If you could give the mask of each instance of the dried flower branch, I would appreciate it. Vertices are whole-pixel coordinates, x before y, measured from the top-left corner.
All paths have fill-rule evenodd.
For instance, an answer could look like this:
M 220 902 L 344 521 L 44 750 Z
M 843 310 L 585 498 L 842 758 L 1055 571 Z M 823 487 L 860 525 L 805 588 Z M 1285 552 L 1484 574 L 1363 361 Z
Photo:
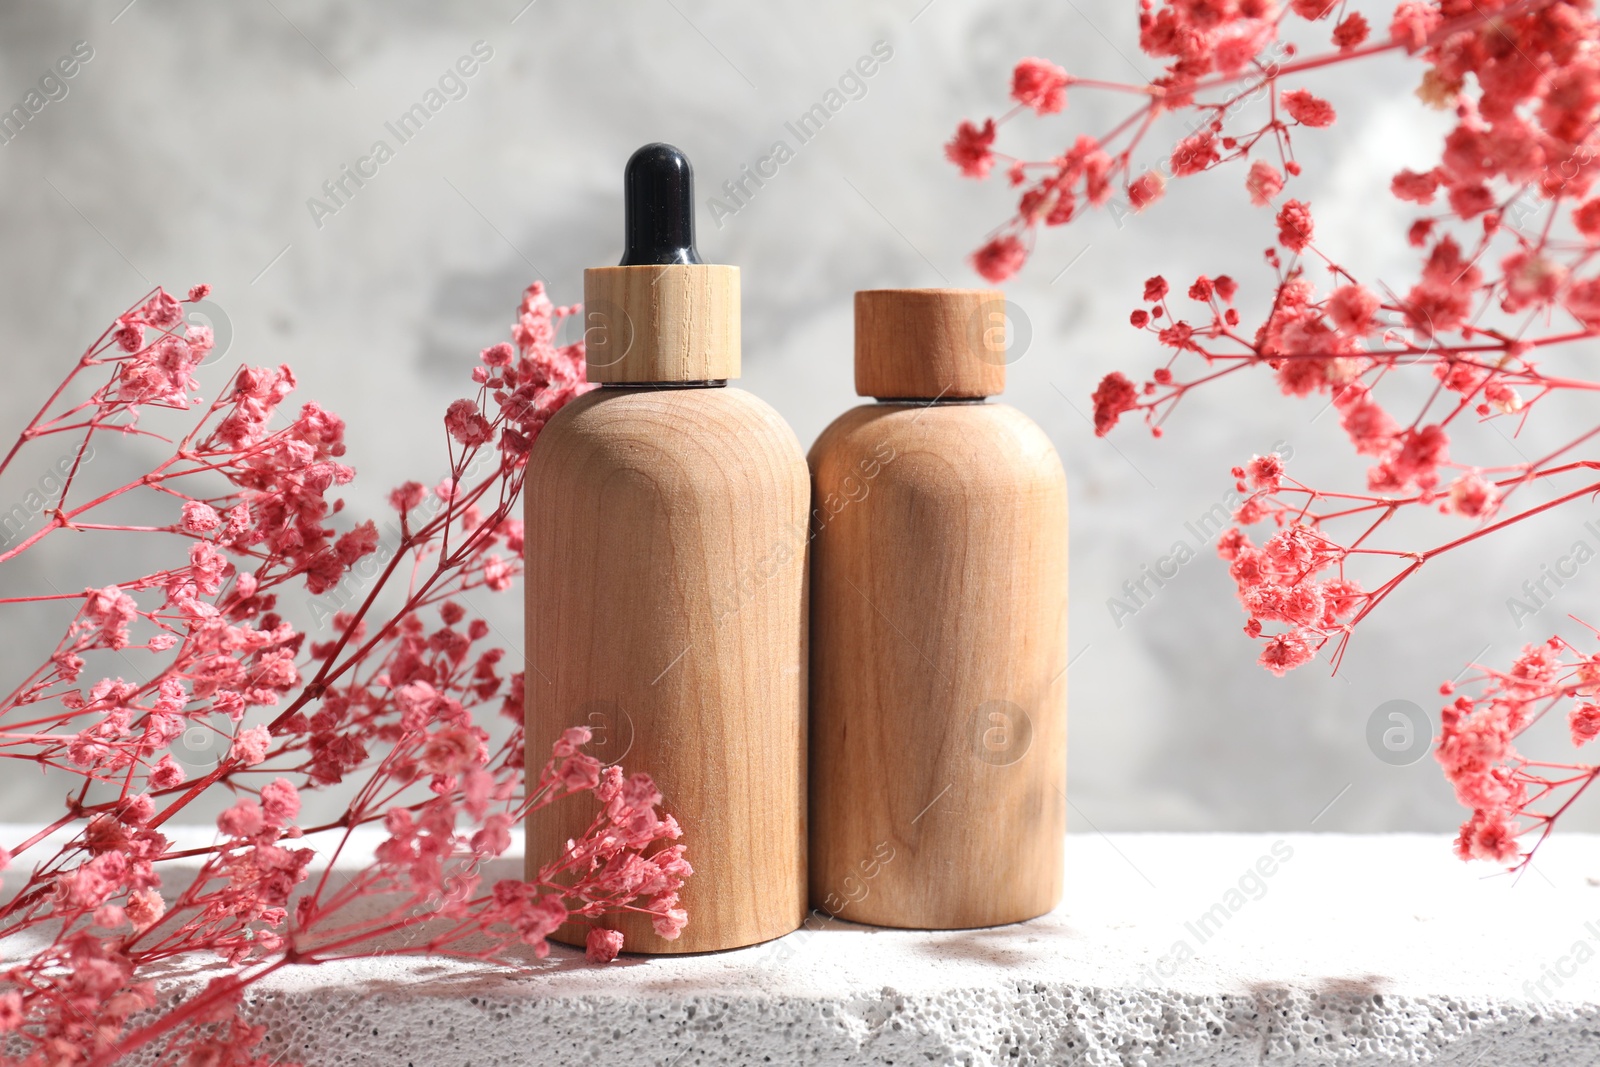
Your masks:
M 433 490 L 409 481 L 389 496 L 399 515 L 399 543 L 385 547 L 373 520 L 336 530 L 337 490 L 351 481 L 340 418 L 309 402 L 293 417 L 281 409 L 296 384 L 289 367 L 240 369 L 220 398 L 204 405 L 192 375 L 213 345 L 209 329 L 185 323 L 181 302 L 159 289 L 124 314 L 89 348 L 0 462 L 0 475 L 31 442 L 68 433 L 78 456 L 43 527 L 0 555 L 0 563 L 17 560 L 60 531 L 138 531 L 177 540 L 173 566 L 78 593 L 0 599 L 21 612 L 39 601 L 78 601 L 76 615 L 50 657 L 0 701 L 0 756 L 74 776 L 64 812 L 37 833 L 0 851 L 0 867 L 33 858 L 32 871 L 0 910 L 0 938 L 32 931 L 48 945 L 0 973 L 0 1036 L 17 1062 L 110 1064 L 137 1048 L 155 1048 L 160 1063 L 253 1064 L 264 1033 L 238 1012 L 248 985 L 281 968 L 394 950 L 393 934 L 408 931 L 407 952 L 489 957 L 521 944 L 542 956 L 557 925 L 626 909 L 650 913 L 660 934 L 672 938 L 686 921 L 676 892 L 691 871 L 652 783 L 582 753 L 589 731 L 569 729 L 543 767 L 524 780 L 521 673 L 504 673 L 489 623 L 468 610 L 467 593 L 510 590 L 521 571 L 523 525 L 514 517 L 529 447 L 554 410 L 583 391 L 582 344 L 556 345 L 557 326 L 577 309 L 553 306 L 538 283 L 527 289 L 510 342 L 486 348 L 473 374 L 478 396 L 451 403 L 444 420 L 451 473 Z M 588 833 L 529 880 L 482 884 L 481 863 L 504 852 L 526 812 L 583 792 L 596 795 L 601 809 Z M 105 491 L 80 493 L 81 458 L 127 434 L 157 436 L 138 421 L 152 409 L 199 410 L 200 418 L 146 474 Z M 359 603 L 333 616 L 331 637 L 315 641 L 279 608 L 285 592 L 323 593 L 376 562 Z M 315 855 L 304 835 L 332 836 L 336 855 L 357 827 L 381 823 L 386 834 L 373 865 L 348 881 L 307 880 Z M 231 967 L 202 992 L 159 1010 L 148 967 L 190 953 L 214 953 Z M 224 793 L 235 799 L 217 819 L 218 841 L 180 853 L 161 829 L 198 799 Z M 227 754 L 195 778 L 174 754 L 174 741 L 192 730 L 214 732 Z M 300 795 L 342 783 L 356 787 L 344 813 L 318 826 L 303 825 Z M 122 497 L 152 495 L 172 517 L 168 525 L 132 527 L 101 516 Z M 199 861 L 199 874 L 179 892 L 161 895 L 163 863 Z M 621 949 L 615 934 L 595 926 L 589 956 L 609 960 Z M 512 721 L 498 744 L 485 727 L 497 713 Z M 385 901 L 379 914 L 347 910 L 356 898 Z M 91 375 L 105 375 L 84 400 L 69 397 Z M 385 591 L 403 601 L 393 612 L 376 608 Z M 69 843 L 30 858 L 65 833 Z
M 1508 465 L 1462 460 L 1476 424 L 1507 420 L 1514 434 L 1555 396 L 1600 390 L 1574 357 L 1600 330 L 1600 279 L 1592 263 L 1600 238 L 1600 198 L 1591 198 L 1600 154 L 1600 35 L 1591 5 L 1567 0 L 1503 0 L 1482 4 L 1402 0 L 1379 39 L 1363 15 L 1321 0 L 1174 0 L 1141 2 L 1139 45 L 1166 67 L 1148 86 L 1082 80 L 1042 58 L 1019 61 L 1011 84 L 1015 108 L 996 119 L 962 123 L 945 151 L 965 175 L 984 179 L 998 162 L 1021 193 L 1017 211 L 973 257 L 975 269 L 997 283 L 1023 266 L 1039 227 L 1069 223 L 1085 205 L 1138 213 L 1160 200 L 1171 180 L 1236 164 L 1250 202 L 1271 212 L 1265 261 L 1274 279 L 1251 326 L 1237 307 L 1244 286 L 1226 274 L 1197 278 L 1180 306 L 1163 276 L 1150 277 L 1129 322 L 1170 354 L 1142 385 L 1115 370 L 1093 394 L 1096 433 L 1107 434 L 1124 415 L 1140 414 L 1155 434 L 1189 390 L 1264 367 L 1285 397 L 1333 405 L 1355 454 L 1370 459 L 1363 485 L 1346 491 L 1308 486 L 1288 477 L 1280 455 L 1256 456 L 1231 470 L 1245 499 L 1233 517 L 1240 527 L 1273 524 L 1261 544 L 1234 528 L 1220 542 L 1264 667 L 1280 675 L 1311 660 L 1330 643 L 1337 664 L 1356 625 L 1424 564 L 1533 516 L 1592 496 L 1600 487 L 1588 449 L 1600 426 L 1590 426 L 1532 460 Z M 1334 104 L 1293 83 L 1307 72 L 1382 56 L 1418 66 L 1420 103 L 1455 113 L 1433 167 L 1395 173 L 1390 192 L 1421 209 L 1405 236 L 1420 252 L 1419 276 L 1407 285 L 1364 280 L 1342 260 L 1358 249 L 1319 236 L 1311 204 L 1289 194 L 1301 171 L 1293 140 L 1337 121 Z M 1594 781 L 1596 767 L 1527 764 L 1508 745 L 1534 718 L 1529 702 L 1556 695 L 1554 676 L 1522 677 L 1544 653 L 1534 648 L 1505 675 L 1486 672 L 1482 701 L 1447 709 L 1439 753 L 1473 817 L 1463 829 L 1462 854 L 1517 863 L 1523 833 L 1543 840 L 1560 811 L 1538 815 L 1533 807 L 1560 789 L 1580 793 Z M 1045 116 L 1063 111 L 1072 93 L 1089 89 L 1124 91 L 1143 101 L 1103 136 L 1080 136 L 1055 159 L 1033 161 L 1000 156 L 995 147 L 999 127 L 1028 109 Z M 1429 549 L 1385 541 L 1398 514 L 1435 508 L 1471 526 Z M 1185 131 L 1154 168 L 1134 165 L 1161 116 L 1185 115 Z M 1433 378 L 1421 409 L 1397 419 L 1385 404 L 1425 371 Z M 1489 717 L 1497 741 L 1474 763 L 1458 756 L 1464 732 L 1479 731 Z M 1553 500 L 1527 500 L 1533 485 L 1547 485 Z M 1307 50 L 1289 36 L 1332 38 Z

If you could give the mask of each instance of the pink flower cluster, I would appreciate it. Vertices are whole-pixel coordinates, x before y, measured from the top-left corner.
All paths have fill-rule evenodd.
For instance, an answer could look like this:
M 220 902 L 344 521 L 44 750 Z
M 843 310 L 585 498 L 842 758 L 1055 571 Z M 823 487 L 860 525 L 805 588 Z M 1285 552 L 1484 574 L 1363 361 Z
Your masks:
M 1365 474 L 1352 488 L 1307 486 L 1267 456 L 1232 470 L 1244 498 L 1221 545 L 1263 667 L 1279 675 L 1314 659 L 1332 641 L 1336 665 L 1356 625 L 1419 567 L 1538 513 L 1591 498 L 1600 488 L 1586 450 L 1597 430 L 1588 426 L 1520 463 L 1471 462 L 1474 446 L 1485 437 L 1494 453 L 1554 396 L 1600 391 L 1581 354 L 1600 331 L 1600 196 L 1593 195 L 1600 172 L 1600 21 L 1587 1 L 1400 0 L 1376 38 L 1366 17 L 1320 0 L 1289 0 L 1287 17 L 1275 0 L 1141 0 L 1139 48 L 1165 67 L 1148 85 L 1103 83 L 1072 77 L 1042 59 L 1022 59 L 1012 78 L 1013 109 L 995 119 L 962 123 L 946 152 L 966 177 L 985 178 L 999 164 L 1020 193 L 1017 210 L 972 257 L 977 272 L 997 283 L 1023 266 L 1039 228 L 1071 222 L 1084 204 L 1121 212 L 1149 211 L 1174 180 L 1238 163 L 1247 202 L 1263 210 L 1259 225 L 1271 282 L 1251 297 L 1229 274 L 1197 278 L 1180 306 L 1161 275 L 1149 279 L 1129 322 L 1167 355 L 1142 383 L 1120 369 L 1105 374 L 1093 395 L 1096 434 L 1138 414 L 1157 436 L 1189 390 L 1256 367 L 1269 374 L 1286 401 L 1308 401 L 1333 412 Z M 1419 102 L 1450 116 L 1433 165 L 1397 169 L 1387 191 L 1415 214 L 1396 236 L 1416 251 L 1417 273 L 1407 281 L 1364 279 L 1348 260 L 1372 237 L 1319 230 L 1312 204 L 1291 187 L 1302 173 L 1295 140 L 1337 123 L 1337 105 L 1294 81 L 1309 72 L 1379 59 L 1415 68 Z M 1504 861 L 1516 856 L 1514 818 L 1543 795 L 1504 776 L 1509 742 L 1524 726 L 1536 649 L 1514 664 L 1490 705 L 1451 712 L 1441 744 L 1448 774 L 1474 815 L 1461 854 Z M 1069 95 L 1087 89 L 1127 93 L 1136 103 L 1105 132 L 1064 135 L 1061 154 L 1045 161 L 1003 157 L 996 146 L 1000 127 L 1031 109 L 1042 116 L 1062 109 L 1043 87 Z M 1463 530 L 1423 550 L 1397 539 L 1393 519 L 1424 507 L 1462 520 Z M 1133 162 L 1172 113 L 1186 120 L 1158 166 L 1143 170 Z M 1574 721 L 1575 744 L 1600 731 L 1600 711 L 1582 711 Z M 1550 500 L 1528 499 L 1535 482 Z M 1267 524 L 1254 541 L 1243 529 Z
M 1226 562 L 1248 617 L 1246 632 L 1260 637 L 1264 624 L 1281 624 L 1284 629 L 1268 637 L 1258 662 L 1278 676 L 1312 659 L 1330 631 L 1336 630 L 1366 599 L 1357 582 L 1338 576 L 1318 580 L 1318 575 L 1332 568 L 1336 572 L 1343 555 L 1338 546 L 1327 543 L 1312 527 L 1299 525 L 1282 528 L 1259 547 L 1237 528 L 1226 531 L 1218 540 L 1218 553 Z M 1276 453 L 1252 459 L 1250 479 L 1262 492 L 1275 488 L 1283 466 Z M 1236 518 L 1248 522 L 1253 504 L 1247 501 Z
M 1472 811 L 1457 837 L 1456 850 L 1460 858 L 1487 860 L 1516 868 L 1526 864 L 1559 818 L 1600 775 L 1600 764 L 1557 763 L 1528 760 L 1515 749 L 1518 737 L 1545 715 L 1565 705 L 1572 744 L 1580 749 L 1600 735 L 1600 653 L 1584 654 L 1561 638 L 1554 637 L 1542 644 L 1526 646 L 1506 672 L 1482 669 L 1464 684 L 1477 694 L 1462 693 L 1441 710 L 1441 731 L 1434 754 L 1461 803 Z M 1456 686 L 1448 683 L 1440 688 L 1445 696 L 1457 694 Z
M 213 343 L 209 331 L 186 323 L 181 302 L 158 290 L 119 318 L 91 347 L 0 463 L 1 472 L 38 439 L 73 434 L 76 459 L 43 526 L 0 555 L 11 561 L 61 529 L 97 536 L 132 529 L 103 513 L 112 504 L 143 495 L 172 518 L 142 533 L 170 539 L 169 567 L 74 593 L 0 600 L 13 609 L 42 601 L 76 601 L 77 612 L 51 656 L 0 702 L 0 756 L 77 776 L 63 810 L 35 835 L 0 849 L 0 869 L 28 862 L 16 892 L 0 909 L 0 938 L 34 930 L 45 947 L 0 969 L 0 1032 L 27 1064 L 107 1064 L 148 1045 L 164 1060 L 259 1067 L 264 1031 L 247 1020 L 243 999 L 251 983 L 280 968 L 385 951 L 425 913 L 431 925 L 398 950 L 482 957 L 524 946 L 540 956 L 562 922 L 590 924 L 590 958 L 612 959 L 623 946 L 605 917 L 623 910 L 648 913 L 663 936 L 674 936 L 687 920 L 677 895 L 690 869 L 652 783 L 581 753 L 589 732 L 571 729 L 531 780 L 524 772 L 523 679 L 462 596 L 513 589 L 524 551 L 522 523 L 514 517 L 529 447 L 552 412 L 584 390 L 582 344 L 556 345 L 559 323 L 577 309 L 554 307 L 537 284 L 526 290 L 509 343 L 485 349 L 472 375 L 479 395 L 450 404 L 443 421 L 451 472 L 434 489 L 408 482 L 391 494 L 396 520 L 343 522 L 345 423 L 313 403 L 282 415 L 296 382 L 289 368 L 240 368 L 215 402 L 202 402 L 194 372 Z M 481 885 L 480 864 L 507 851 L 525 813 L 583 791 L 599 795 L 605 814 L 534 880 Z M 167 457 L 131 481 L 86 489 L 85 461 L 106 437 L 158 436 L 151 418 L 199 408 L 199 419 L 167 442 Z M 226 795 L 215 845 L 180 855 L 201 868 L 185 887 L 163 887 L 163 865 L 180 857 L 161 827 L 199 799 Z M 374 823 L 388 831 L 372 867 L 338 883 L 310 877 L 318 852 L 301 839 L 319 830 L 339 837 Z M 157 966 L 192 952 L 214 953 L 228 969 L 195 995 L 158 1009 L 148 974 Z M 354 786 L 343 814 L 313 826 L 301 816 L 304 795 L 339 784 Z M 315 634 L 287 609 L 336 590 L 342 608 Z M 376 609 L 386 589 L 398 594 L 399 608 Z M 206 739 L 211 758 L 194 759 L 194 737 Z M 69 843 L 44 849 L 46 840 L 65 831 Z M 511 719 L 494 741 L 492 717 Z
M 108 391 L 131 408 L 141 405 L 159 405 L 187 409 L 191 404 L 190 392 L 199 386 L 191 375 L 215 345 L 212 328 L 186 323 L 180 301 L 159 289 L 149 300 L 119 317 L 111 333 L 118 347 L 131 356 L 121 362 L 117 376 Z M 190 302 L 202 300 L 209 292 L 209 286 L 197 286 L 189 292 Z
M 473 380 L 486 385 L 505 422 L 501 447 L 512 455 L 525 457 L 534 439 L 552 414 L 570 400 L 594 387 L 586 383 L 582 341 L 559 347 L 554 344 L 559 320 L 576 313 L 577 307 L 555 307 L 548 298 L 542 282 L 535 282 L 526 290 L 513 331 L 516 347 L 502 343 L 481 352 L 482 366 L 474 369 Z M 475 404 L 471 413 L 457 409 L 464 401 L 458 401 L 450 407 L 457 417 L 483 419 Z M 462 435 L 452 428 L 452 435 L 465 445 Z
M 616 902 L 644 898 L 643 907 L 629 908 L 650 914 L 655 933 L 668 940 L 678 937 L 687 921 L 687 914 L 679 905 L 678 890 L 691 871 L 682 845 L 664 846 L 646 858 L 644 851 L 660 841 L 680 838 L 681 831 L 672 815 L 659 816 L 655 809 L 662 799 L 648 775 L 638 774 L 625 778 L 619 766 L 606 767 L 593 787 L 604 806 L 587 838 L 541 874 L 541 879 L 576 874 L 585 886 L 571 894 L 582 902 L 574 914 L 593 918 L 618 909 Z

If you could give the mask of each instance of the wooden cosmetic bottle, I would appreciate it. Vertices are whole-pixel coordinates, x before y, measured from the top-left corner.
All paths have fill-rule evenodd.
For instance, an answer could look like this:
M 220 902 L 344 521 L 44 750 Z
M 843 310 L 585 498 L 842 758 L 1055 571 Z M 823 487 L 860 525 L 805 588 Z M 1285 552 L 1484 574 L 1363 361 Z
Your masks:
M 726 383 L 740 372 L 739 268 L 701 263 L 693 245 L 692 173 L 687 159 L 671 145 L 654 144 L 636 151 L 625 171 L 627 247 L 620 265 L 585 271 L 587 379 L 603 385 L 562 408 L 542 431 L 529 458 L 526 481 L 526 723 L 530 766 L 542 764 L 563 729 L 582 724 L 596 731 L 588 751 L 605 762 L 651 775 L 680 826 L 693 873 L 680 896 L 689 923 L 675 941 L 658 937 L 645 915 L 604 920 L 623 932 L 625 952 L 690 953 L 752 945 L 795 930 L 806 916 L 806 534 L 809 476 L 798 438 L 771 406 Z M 573 796 L 528 816 L 528 863 L 547 862 L 587 828 L 599 807 L 593 797 Z M 582 945 L 589 926 L 570 922 L 555 939 Z
M 1063 468 L 1047 436 L 1019 410 L 985 400 L 1004 389 L 1004 297 L 998 290 L 866 290 L 855 294 L 856 393 L 879 400 L 846 412 L 822 433 L 809 454 L 813 476 L 811 682 L 811 903 L 847 920 L 896 927 L 950 929 L 1016 922 L 1049 912 L 1060 899 L 1065 821 L 1067 558 L 1067 501 Z

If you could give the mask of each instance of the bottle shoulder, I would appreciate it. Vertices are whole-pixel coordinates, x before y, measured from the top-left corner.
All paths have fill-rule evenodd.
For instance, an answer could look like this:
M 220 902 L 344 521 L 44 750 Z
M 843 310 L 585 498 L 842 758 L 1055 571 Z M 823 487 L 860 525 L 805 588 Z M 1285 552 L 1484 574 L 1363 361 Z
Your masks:
M 621 468 L 697 465 L 712 469 L 753 464 L 805 474 L 804 454 L 793 431 L 775 409 L 752 393 L 732 387 L 657 389 L 605 388 L 593 390 L 569 402 L 551 418 L 535 441 L 529 460 L 529 478 L 549 465 L 582 462 Z
M 877 403 L 861 405 L 844 413 L 823 431 L 810 450 L 808 460 L 818 483 L 856 468 L 863 458 L 890 455 L 908 462 L 895 464 L 900 478 L 972 481 L 1009 478 L 1065 483 L 1064 471 L 1052 442 L 1040 427 L 1020 411 L 1006 404 L 991 402 L 967 404 Z

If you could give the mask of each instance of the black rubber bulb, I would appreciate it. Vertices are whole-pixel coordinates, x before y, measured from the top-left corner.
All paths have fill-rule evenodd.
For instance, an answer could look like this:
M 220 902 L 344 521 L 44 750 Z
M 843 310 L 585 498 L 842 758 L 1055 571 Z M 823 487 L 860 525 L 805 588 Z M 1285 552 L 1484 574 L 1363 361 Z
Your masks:
M 694 243 L 693 173 L 689 160 L 678 148 L 665 142 L 644 145 L 632 155 L 625 168 L 625 250 L 619 265 L 696 264 L 701 262 Z

